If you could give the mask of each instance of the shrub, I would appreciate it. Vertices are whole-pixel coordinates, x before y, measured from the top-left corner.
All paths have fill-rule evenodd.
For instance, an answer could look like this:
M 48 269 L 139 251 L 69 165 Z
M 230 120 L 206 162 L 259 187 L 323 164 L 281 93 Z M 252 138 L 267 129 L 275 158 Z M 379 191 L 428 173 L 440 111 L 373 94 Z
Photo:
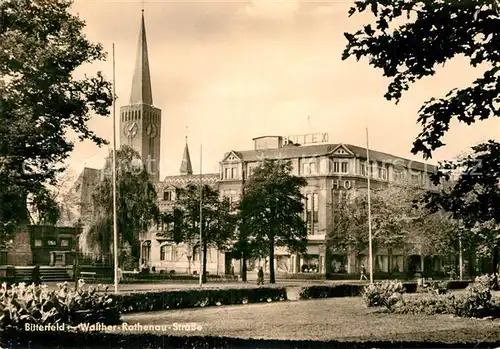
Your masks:
M 392 310 L 397 304 L 403 302 L 402 293 L 406 292 L 402 283 L 397 281 L 382 281 L 384 282 L 369 285 L 364 288 L 362 294 L 365 304 L 369 307 L 379 306 L 387 308 L 388 310 Z
M 450 295 L 448 298 L 449 309 L 451 314 L 461 317 L 475 317 L 489 311 L 492 307 L 491 298 L 492 300 L 491 287 L 488 278 L 483 278 L 465 288 L 467 293 L 455 295 Z
M 493 316 L 498 317 L 500 314 L 500 305 L 498 301 L 492 298 L 492 289 L 494 280 L 492 276 L 487 275 L 476 278 L 475 282 L 467 286 L 465 294 L 449 294 L 445 295 L 431 294 L 426 298 L 414 299 L 409 299 L 405 302 L 396 310 L 401 313 L 424 314 L 450 314 L 461 317 L 476 317 Z
M 427 314 L 425 315 L 444 314 L 449 313 L 448 307 L 449 308 L 447 296 L 443 295 L 438 295 L 435 293 L 428 297 L 420 298 L 413 298 L 407 299 L 398 307 L 393 310 L 398 313 L 409 314 Z
M 287 299 L 285 287 L 271 287 L 247 288 L 235 289 L 206 289 L 172 290 L 160 292 L 151 292 L 127 294 L 111 295 L 119 305 L 122 312 L 134 312 L 192 308 L 209 306 L 226 305 L 267 302 L 274 301 L 282 301 Z
M 40 325 L 45 326 L 60 323 L 71 326 L 76 326 L 82 323 L 94 324 L 99 323 L 112 325 L 119 323 L 120 314 L 116 302 L 106 293 L 100 294 L 96 288 L 91 287 L 85 291 L 83 281 L 80 281 L 76 290 L 69 288 L 67 282 L 59 284 L 57 290 L 49 290 L 46 285 L 27 285 L 23 283 L 9 287 L 4 283 L 0 289 L 0 309 L 3 314 L 0 317 L 0 329 L 10 331 L 24 331 L 27 324 Z

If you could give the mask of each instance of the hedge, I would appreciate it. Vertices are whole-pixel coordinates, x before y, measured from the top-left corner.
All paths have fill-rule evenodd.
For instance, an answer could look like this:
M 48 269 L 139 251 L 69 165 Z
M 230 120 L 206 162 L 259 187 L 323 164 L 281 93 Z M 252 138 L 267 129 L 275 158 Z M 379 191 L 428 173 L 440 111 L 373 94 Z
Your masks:
M 500 346 L 500 341 L 493 341 L 486 339 L 481 342 L 473 342 L 445 343 L 437 341 L 357 341 L 329 341 L 245 339 L 226 337 L 204 336 L 174 336 L 151 334 L 128 334 L 102 333 L 41 332 L 33 332 L 28 336 L 22 333 L 17 335 L 8 336 L 3 333 L 1 346 L 16 349 L 43 348 L 59 349 L 68 348 L 82 349 L 99 348 L 121 348 L 125 349 L 140 348 L 148 349 L 173 348 L 264 348 L 330 348 L 337 349 L 352 348 L 357 349 L 380 348 L 458 348 L 491 348 Z
M 302 287 L 299 294 L 299 299 L 317 299 L 321 298 L 344 297 L 348 297 L 359 296 L 364 286 L 360 285 L 355 285 L 341 284 L 339 285 L 315 285 Z
M 449 290 L 463 289 L 467 288 L 468 285 L 474 282 L 469 280 L 467 281 L 448 281 L 446 284 L 446 288 Z
M 360 296 L 365 285 L 345 284 L 340 284 L 336 285 L 320 285 L 304 286 L 300 287 L 299 298 L 302 299 L 337 298 L 335 297 L 353 297 Z M 403 283 L 406 293 L 415 293 L 417 290 L 417 283 Z
M 351 297 L 360 296 L 364 285 L 358 284 L 340 284 L 336 285 L 322 285 L 292 286 L 280 285 L 264 287 L 220 288 L 186 289 L 149 291 L 150 292 L 124 293 L 110 296 L 116 298 L 123 313 L 193 308 L 212 306 L 283 301 L 287 299 L 287 288 L 299 289 L 299 299 L 314 299 L 340 297 Z M 417 283 L 404 283 L 405 288 L 407 293 L 414 293 L 417 289 Z
M 131 312 L 154 311 L 172 309 L 180 309 L 222 305 L 231 305 L 251 303 L 256 303 L 286 300 L 286 287 L 258 287 L 260 288 L 216 289 L 200 289 L 174 290 L 155 292 L 146 292 L 126 294 L 112 295 L 118 302 L 123 313 Z

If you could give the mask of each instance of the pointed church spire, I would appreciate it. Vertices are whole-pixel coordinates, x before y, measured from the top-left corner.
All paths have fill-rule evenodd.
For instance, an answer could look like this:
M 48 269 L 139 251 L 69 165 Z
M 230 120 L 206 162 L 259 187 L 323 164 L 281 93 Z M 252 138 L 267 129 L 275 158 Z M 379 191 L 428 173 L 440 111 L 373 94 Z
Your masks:
M 141 25 L 139 37 L 138 48 L 136 59 L 136 65 L 133 78 L 131 95 L 130 100 L 130 105 L 141 104 L 153 105 L 151 81 L 149 66 L 147 42 L 144 15 L 144 9 L 142 9 Z
M 185 146 L 182 160 L 180 169 L 180 173 L 183 175 L 192 175 L 193 173 L 191 161 L 190 156 L 187 139 L 187 135 L 186 138 L 186 142 Z

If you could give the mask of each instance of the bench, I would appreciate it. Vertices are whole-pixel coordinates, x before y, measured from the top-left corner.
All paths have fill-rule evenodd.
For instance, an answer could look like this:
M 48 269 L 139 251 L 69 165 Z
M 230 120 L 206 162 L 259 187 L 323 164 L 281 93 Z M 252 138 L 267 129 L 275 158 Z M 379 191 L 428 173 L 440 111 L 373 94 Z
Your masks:
M 97 274 L 96 272 L 80 272 L 80 277 L 83 279 L 95 279 Z

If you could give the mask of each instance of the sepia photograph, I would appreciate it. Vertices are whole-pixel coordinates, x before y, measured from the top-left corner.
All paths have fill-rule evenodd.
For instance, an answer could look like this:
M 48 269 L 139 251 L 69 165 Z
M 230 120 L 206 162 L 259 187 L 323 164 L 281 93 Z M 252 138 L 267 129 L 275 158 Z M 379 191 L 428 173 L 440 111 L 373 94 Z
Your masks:
M 500 0 L 0 0 L 0 349 L 183 348 L 398 348 L 500 348 Z

